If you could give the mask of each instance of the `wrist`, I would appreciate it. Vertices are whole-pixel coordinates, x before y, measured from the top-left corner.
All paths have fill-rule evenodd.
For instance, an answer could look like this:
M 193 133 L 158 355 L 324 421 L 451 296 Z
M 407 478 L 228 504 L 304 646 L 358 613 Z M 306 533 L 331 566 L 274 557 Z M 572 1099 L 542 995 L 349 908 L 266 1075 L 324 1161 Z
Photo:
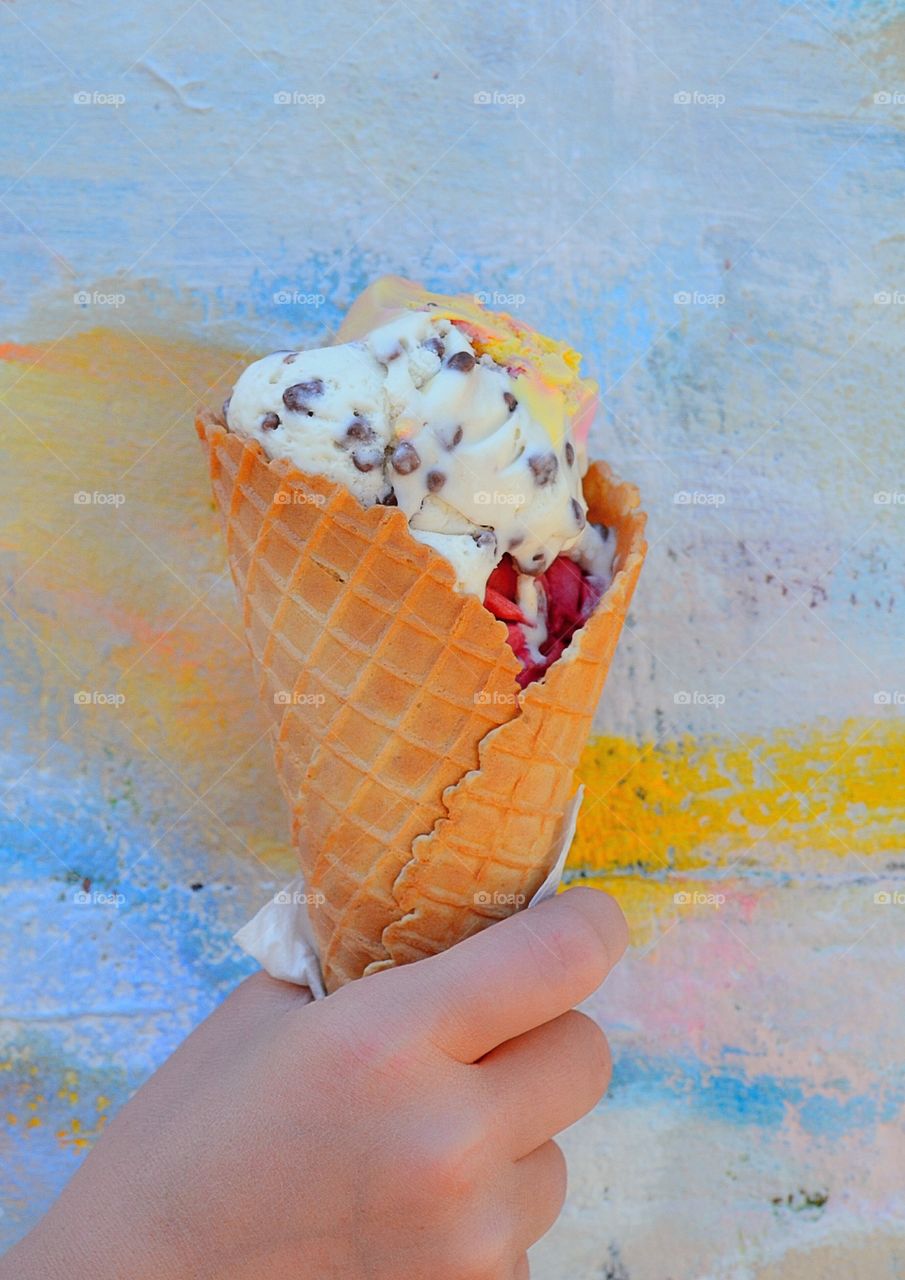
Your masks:
M 79 1212 L 68 1213 L 65 1195 L 30 1233 L 0 1259 L 0 1280 L 186 1280 L 192 1273 L 176 1265 L 160 1248 L 160 1242 L 141 1236 L 122 1223 L 115 1229 Z

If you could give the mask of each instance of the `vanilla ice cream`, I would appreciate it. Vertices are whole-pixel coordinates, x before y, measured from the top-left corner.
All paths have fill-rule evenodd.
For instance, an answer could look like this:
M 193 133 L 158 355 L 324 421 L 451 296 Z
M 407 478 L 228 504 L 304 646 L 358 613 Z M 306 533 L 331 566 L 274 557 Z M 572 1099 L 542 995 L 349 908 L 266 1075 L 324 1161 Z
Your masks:
M 441 553 L 455 569 L 457 589 L 483 597 L 488 578 L 507 552 L 519 571 L 518 599 L 530 648 L 535 653 L 546 637 L 544 596 L 534 581 L 562 553 L 577 561 L 585 572 L 602 578 L 610 574 L 611 552 L 599 531 L 588 523 L 581 481 L 587 465 L 583 441 L 596 398 L 593 385 L 577 376 L 577 355 L 511 320 L 459 299 L 446 299 L 390 279 L 372 287 L 352 310 L 351 340 L 315 351 L 278 352 L 252 364 L 240 377 L 224 409 L 229 429 L 259 441 L 270 458 L 287 458 L 302 471 L 322 475 L 347 487 L 363 505 L 393 502 L 406 514 L 412 536 Z

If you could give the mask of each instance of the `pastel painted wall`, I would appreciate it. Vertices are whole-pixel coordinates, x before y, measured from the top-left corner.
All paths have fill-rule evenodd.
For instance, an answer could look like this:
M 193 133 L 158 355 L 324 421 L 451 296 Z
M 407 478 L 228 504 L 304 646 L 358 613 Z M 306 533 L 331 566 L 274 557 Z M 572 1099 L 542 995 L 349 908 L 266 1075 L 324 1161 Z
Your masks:
M 631 956 L 590 1006 L 609 1030 L 617 1063 L 610 1099 L 565 1138 L 573 1176 L 568 1208 L 533 1260 L 540 1280 L 806 1280 L 905 1277 L 902 964 L 905 959 L 905 768 L 903 371 L 902 170 L 905 121 L 905 9 L 885 0 L 513 4 L 173 2 L 85 5 L 14 2 L 0 5 L 4 144 L 0 168 L 0 698 L 3 986 L 0 1052 L 0 1241 L 13 1241 L 38 1217 L 117 1105 L 248 969 L 230 934 L 289 874 L 292 858 L 191 416 L 198 401 L 218 402 L 243 362 L 274 347 L 325 340 L 354 294 L 375 275 L 394 270 L 446 291 L 479 292 L 578 346 L 605 391 L 595 446 L 642 489 L 651 518 L 650 555 L 583 768 L 588 795 L 570 867 L 618 895 L 634 926 Z

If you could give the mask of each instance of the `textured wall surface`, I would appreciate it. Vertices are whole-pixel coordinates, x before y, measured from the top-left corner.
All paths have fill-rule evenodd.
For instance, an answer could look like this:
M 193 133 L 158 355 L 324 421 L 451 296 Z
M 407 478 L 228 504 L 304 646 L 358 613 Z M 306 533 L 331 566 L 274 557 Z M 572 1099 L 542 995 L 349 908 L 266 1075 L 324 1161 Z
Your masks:
M 539 1280 L 900 1280 L 905 1277 L 902 964 L 905 959 L 905 768 L 903 368 L 902 169 L 905 116 L 905 9 L 882 0 L 511 4 L 173 2 L 83 5 L 12 2 L 0 5 L 4 145 L 0 168 L 0 654 L 0 894 L 5 968 L 0 1049 L 0 1240 L 12 1241 L 43 1211 L 111 1112 L 248 968 L 230 934 L 290 873 L 291 853 L 191 416 L 199 399 L 217 403 L 243 362 L 274 347 L 325 340 L 354 294 L 377 274 L 394 270 L 446 291 L 480 292 L 581 349 L 604 392 L 596 449 L 641 486 L 651 518 L 651 552 L 583 768 L 588 793 L 571 866 L 615 891 L 633 923 L 634 950 L 592 1007 L 611 1035 L 617 1067 L 609 1100 L 565 1137 L 573 1177 L 568 1209 L 533 1259 Z

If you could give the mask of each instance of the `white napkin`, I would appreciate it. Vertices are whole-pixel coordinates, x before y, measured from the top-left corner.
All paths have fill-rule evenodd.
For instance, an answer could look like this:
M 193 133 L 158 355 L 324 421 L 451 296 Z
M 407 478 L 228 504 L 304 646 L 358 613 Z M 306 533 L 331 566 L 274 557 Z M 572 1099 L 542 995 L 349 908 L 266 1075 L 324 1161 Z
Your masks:
M 250 955 L 273 977 L 308 987 L 317 1000 L 326 994 L 308 912 L 308 905 L 317 905 L 317 895 L 307 891 L 303 875 L 298 875 L 236 932 L 234 939 L 243 950 Z M 563 817 L 560 849 L 554 866 L 526 907 L 531 908 L 555 894 L 560 884 L 565 864 L 575 831 L 584 788 L 582 784 L 578 789 Z

